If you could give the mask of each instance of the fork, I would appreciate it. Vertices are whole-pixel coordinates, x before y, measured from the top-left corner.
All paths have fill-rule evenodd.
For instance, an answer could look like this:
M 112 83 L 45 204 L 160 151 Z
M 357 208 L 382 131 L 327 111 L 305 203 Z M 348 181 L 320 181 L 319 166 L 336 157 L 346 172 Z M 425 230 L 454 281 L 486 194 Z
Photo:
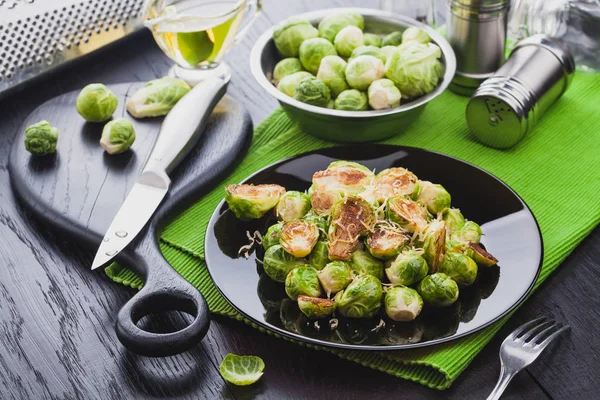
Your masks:
M 545 321 L 547 317 L 541 317 L 526 323 L 520 326 L 509 335 L 503 342 L 500 348 L 501 373 L 497 384 L 486 400 L 495 400 L 499 399 L 513 377 L 519 372 L 533 363 L 546 347 L 563 332 L 570 328 L 568 325 L 559 324 L 552 320 Z

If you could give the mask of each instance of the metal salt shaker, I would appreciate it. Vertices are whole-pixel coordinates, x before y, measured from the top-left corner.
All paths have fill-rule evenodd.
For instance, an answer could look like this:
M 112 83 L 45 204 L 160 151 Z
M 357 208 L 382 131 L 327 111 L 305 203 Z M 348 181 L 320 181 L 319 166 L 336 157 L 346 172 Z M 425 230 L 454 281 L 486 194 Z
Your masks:
M 497 148 L 508 148 L 520 141 L 534 126 L 544 113 L 567 89 L 573 77 L 575 65 L 572 55 L 561 43 L 544 35 L 535 35 L 519 42 L 504 65 L 477 89 L 467 106 L 466 115 L 467 123 L 477 139 L 489 146 Z
M 455 76 L 449 88 L 457 93 L 470 96 L 473 92 L 482 82 L 493 74 L 505 62 L 505 50 L 507 27 L 507 19 L 510 2 L 509 0 L 448 0 L 447 37 L 456 54 L 457 62 L 457 70 Z

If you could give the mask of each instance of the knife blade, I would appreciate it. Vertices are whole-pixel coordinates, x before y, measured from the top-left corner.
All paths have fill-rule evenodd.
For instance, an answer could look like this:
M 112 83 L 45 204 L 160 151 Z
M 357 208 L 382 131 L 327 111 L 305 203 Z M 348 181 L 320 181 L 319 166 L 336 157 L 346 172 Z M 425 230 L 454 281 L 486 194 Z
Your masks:
M 113 220 L 98 249 L 92 265 L 92 270 L 107 264 L 118 254 L 130 244 L 148 222 L 168 192 L 171 182 L 168 175 L 175 167 L 189 152 L 200 136 L 212 111 L 225 92 L 230 75 L 225 75 L 221 77 L 208 79 L 199 83 L 175 105 L 163 122 L 156 142 L 146 164 L 129 194 Z

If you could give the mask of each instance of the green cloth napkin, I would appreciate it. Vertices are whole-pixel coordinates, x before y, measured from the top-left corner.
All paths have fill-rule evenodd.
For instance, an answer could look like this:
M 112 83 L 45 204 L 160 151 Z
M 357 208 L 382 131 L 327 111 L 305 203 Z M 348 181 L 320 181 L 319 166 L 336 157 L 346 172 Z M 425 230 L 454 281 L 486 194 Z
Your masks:
M 474 163 L 502 179 L 524 198 L 539 221 L 544 241 L 544 264 L 536 288 L 600 221 L 600 118 L 598 112 L 600 101 L 600 75 L 577 74 L 567 93 L 547 113 L 533 132 L 514 148 L 507 150 L 497 150 L 483 146 L 470 135 L 465 120 L 465 109 L 468 99 L 447 91 L 429 104 L 416 122 L 405 132 L 384 143 L 421 147 L 445 153 Z M 210 278 L 203 260 L 203 240 L 208 220 L 223 196 L 225 184 L 238 183 L 257 170 L 283 158 L 311 150 L 336 145 L 304 134 L 281 109 L 277 109 L 256 129 L 254 140 L 248 155 L 228 178 L 169 225 L 162 235 L 162 248 L 166 258 L 181 275 L 194 284 L 204 295 L 212 312 L 229 316 L 250 323 L 237 313 L 220 295 Z M 429 348 L 394 352 L 367 352 L 327 349 L 342 358 L 441 390 L 449 387 L 452 383 L 507 320 L 506 318 L 480 332 L 452 342 Z M 114 264 L 105 270 L 109 277 L 118 282 L 137 288 L 142 287 L 142 280 L 129 271 Z

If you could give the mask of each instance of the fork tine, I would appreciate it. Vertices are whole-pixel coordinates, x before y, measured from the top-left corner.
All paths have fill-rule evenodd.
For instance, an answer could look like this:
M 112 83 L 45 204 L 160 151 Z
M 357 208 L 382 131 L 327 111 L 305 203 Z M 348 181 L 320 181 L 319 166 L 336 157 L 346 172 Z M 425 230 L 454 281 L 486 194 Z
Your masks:
M 569 329 L 571 327 L 568 325 L 564 325 L 559 329 L 555 332 L 550 335 L 539 344 L 542 350 L 559 335 Z
M 537 343 L 545 334 L 559 326 L 560 325 L 555 323 L 550 326 L 549 326 L 538 333 L 530 340 L 530 343 Z
M 543 316 L 528 322 L 520 326 L 511 333 L 505 340 L 512 340 L 516 339 L 517 336 L 532 326 L 537 325 L 539 321 L 540 322 L 546 319 L 546 318 L 547 317 Z
M 541 330 L 545 331 L 549 328 L 552 327 L 556 327 L 557 325 L 554 320 L 549 320 L 544 322 L 543 322 L 536 326 L 530 329 L 522 335 L 520 339 L 526 342 L 529 342 L 531 338 L 540 333 Z

